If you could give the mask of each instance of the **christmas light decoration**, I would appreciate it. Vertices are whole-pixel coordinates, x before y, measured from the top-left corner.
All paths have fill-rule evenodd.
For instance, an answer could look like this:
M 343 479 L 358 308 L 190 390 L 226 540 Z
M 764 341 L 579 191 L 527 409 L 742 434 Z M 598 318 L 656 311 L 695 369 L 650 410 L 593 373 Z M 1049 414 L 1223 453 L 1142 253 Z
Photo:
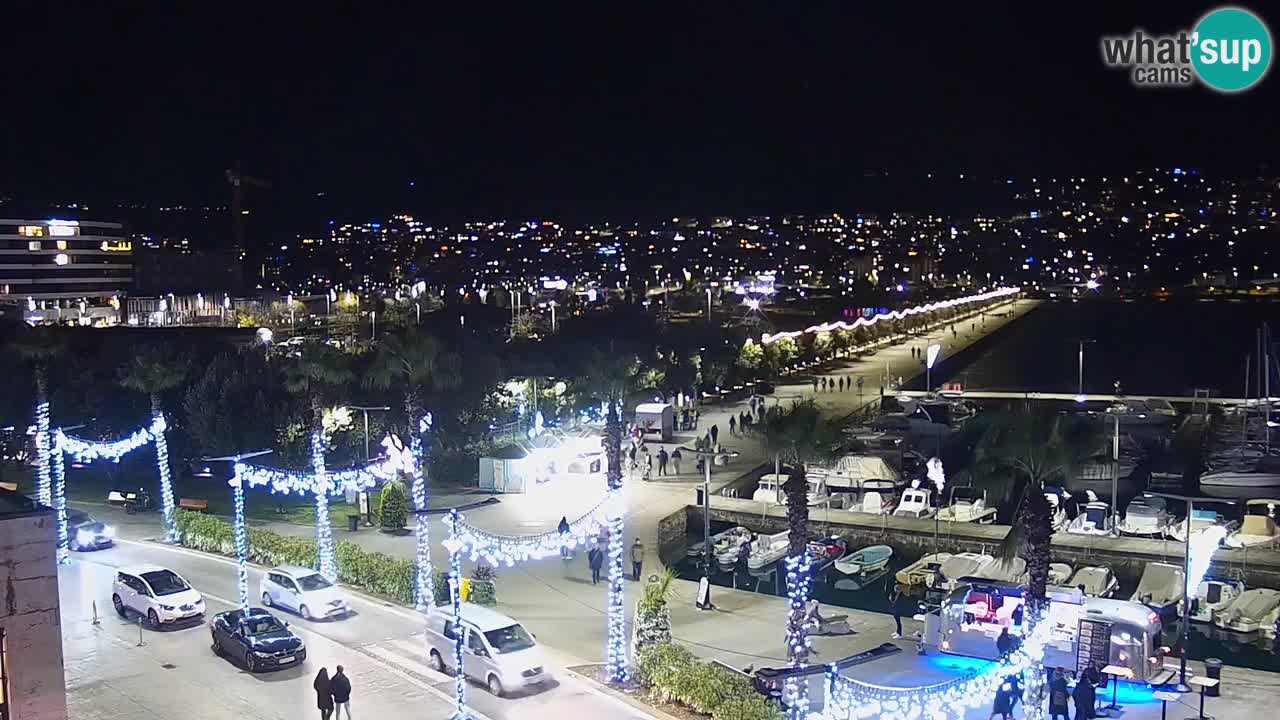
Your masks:
M 1222 525 L 1215 525 L 1204 528 L 1192 535 L 1189 541 L 1190 551 L 1186 582 L 1186 586 L 1193 594 L 1208 571 L 1214 554 L 1227 534 L 1227 527 Z M 1189 531 L 1190 521 L 1186 523 Z
M 328 503 L 329 482 L 325 470 L 324 447 L 323 432 L 313 431 L 311 435 L 311 448 L 313 471 L 313 490 L 315 494 L 318 562 L 320 574 L 331 582 L 336 581 L 337 576 Z
M 462 626 L 462 612 L 460 594 L 462 577 L 461 562 L 461 553 L 464 547 L 458 535 L 460 518 L 456 509 L 450 509 L 448 520 L 452 534 L 445 544 L 450 553 L 450 593 L 454 622 L 454 664 L 455 720 L 463 720 L 467 717 L 465 697 L 466 686 L 463 653 L 465 632 Z
M 229 482 L 233 490 L 233 542 L 235 547 L 238 567 L 237 584 L 240 607 L 243 612 L 247 612 L 249 608 L 247 561 L 248 544 L 245 523 L 245 509 L 243 484 L 238 471 L 240 464 L 236 463 L 237 473 Z
M 608 679 L 615 683 L 626 683 L 629 679 L 627 637 L 625 621 L 623 578 L 624 528 L 619 489 L 610 490 L 608 521 L 609 534 L 608 551 L 608 588 L 606 666 Z
M 607 520 L 613 519 L 608 509 L 617 502 L 612 493 L 581 517 L 569 523 L 569 532 L 563 534 L 556 530 L 534 535 L 522 536 L 511 536 L 494 534 L 479 529 L 460 521 L 454 536 L 460 544 L 460 552 L 469 552 L 471 561 L 482 559 L 494 566 L 505 565 L 512 568 L 516 563 L 540 559 L 559 554 L 563 548 L 585 547 L 588 542 L 598 537 Z M 452 522 L 451 518 L 446 518 L 445 522 Z
M 812 326 L 800 331 L 783 332 L 761 336 L 762 344 L 769 344 L 784 338 L 795 338 L 805 334 L 823 332 L 829 332 L 833 330 L 852 330 L 859 327 L 872 326 L 884 320 L 900 320 L 914 315 L 976 302 L 981 302 L 1017 294 L 1021 289 L 1014 287 L 1005 287 L 985 293 L 917 306 L 887 313 L 878 313 L 870 318 L 861 317 L 850 323 L 842 321 L 824 323 L 820 325 Z
M 37 459 L 36 478 L 36 493 L 37 499 L 42 505 L 52 506 L 52 500 L 50 464 L 49 402 L 40 402 L 35 406 L 34 413 L 36 424 L 35 442 Z
M 166 434 L 163 430 L 153 435 L 156 452 L 157 468 L 160 480 L 163 520 L 166 534 L 166 542 L 176 544 L 179 540 L 175 519 L 175 506 L 172 485 Z M 153 428 L 158 424 L 163 425 L 164 421 L 162 414 L 158 410 L 153 417 Z
M 791 667 L 805 667 L 810 652 L 810 642 L 804 629 L 804 619 L 810 592 L 811 570 L 811 557 L 806 550 L 799 554 L 787 556 L 784 561 L 785 579 L 789 602 L 786 635 L 785 640 Z M 784 702 L 789 720 L 806 720 L 809 712 L 808 683 L 802 679 L 790 679 L 784 682 Z
M 156 415 L 149 426 L 140 428 L 124 438 L 113 441 L 93 441 L 66 434 L 60 428 L 55 433 L 55 447 L 69 454 L 79 462 L 88 462 L 101 459 L 119 462 L 120 458 L 136 449 L 154 441 L 166 431 L 167 425 L 162 415 Z
M 59 452 L 54 452 L 51 459 L 53 486 L 53 504 L 57 520 L 57 563 L 62 564 L 69 564 L 68 531 L 65 492 L 65 470 L 63 454 Z
M 418 610 L 427 610 L 434 602 L 434 587 L 430 559 L 430 538 L 429 519 L 426 513 L 427 507 L 427 494 L 425 473 L 423 469 L 424 456 L 422 439 L 417 432 L 411 437 L 408 462 L 409 470 L 412 481 L 412 498 L 415 509 L 415 567 L 416 571 L 415 594 L 415 605 Z

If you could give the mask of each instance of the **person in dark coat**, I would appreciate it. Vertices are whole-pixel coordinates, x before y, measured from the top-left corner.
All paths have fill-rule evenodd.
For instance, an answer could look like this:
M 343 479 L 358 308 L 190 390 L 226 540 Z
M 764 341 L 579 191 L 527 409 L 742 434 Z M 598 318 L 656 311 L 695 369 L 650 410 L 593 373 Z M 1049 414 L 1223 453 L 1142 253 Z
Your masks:
M 1021 699 L 1022 691 L 1018 678 L 1014 674 L 1006 677 L 996 694 L 990 718 L 994 718 L 998 715 L 1004 720 L 1010 720 L 1015 705 Z
M 562 516 L 558 527 L 558 531 L 562 537 L 561 554 L 563 558 L 567 559 L 571 557 L 571 553 L 568 542 L 571 529 L 566 516 Z
M 598 584 L 604 559 L 603 553 L 598 546 L 592 548 L 588 553 L 588 561 L 591 572 L 593 585 Z
M 666 448 L 661 448 L 658 453 L 657 456 L 659 468 L 659 475 L 664 477 L 667 473 L 667 465 L 669 456 L 665 449 Z
M 1014 638 L 1009 633 L 1007 627 L 1002 627 L 1000 634 L 996 641 L 999 659 L 1003 662 L 1008 660 L 1010 654 L 1014 648 Z
M 328 673 L 327 668 L 322 667 L 319 671 L 313 682 L 313 689 L 315 690 L 317 699 L 317 706 L 320 711 L 321 720 L 328 720 L 331 716 L 334 706 L 331 690 L 331 682 Z
M 1068 716 L 1070 692 L 1069 691 L 1064 668 L 1059 667 L 1054 672 L 1049 685 L 1049 712 L 1050 720 L 1069 720 Z
M 729 431 L 731 436 L 736 435 L 737 431 L 737 421 L 736 416 L 731 414 L 728 421 Z
M 1087 670 L 1081 674 L 1073 691 L 1072 696 L 1075 706 L 1075 720 L 1091 720 L 1096 717 L 1095 707 L 1096 701 L 1096 693 L 1095 688 L 1089 677 L 1091 673 Z
M 713 445 L 718 443 L 718 424 L 713 424 L 710 429 L 710 435 Z
M 901 609 L 903 602 L 903 588 L 901 584 L 895 583 L 889 597 L 889 602 L 895 625 L 895 631 L 891 637 L 895 639 L 902 637 L 903 630 L 901 619 Z
M 682 457 L 680 449 L 676 447 L 671 454 L 670 458 L 673 468 L 673 474 L 680 475 L 680 464 Z
M 349 679 L 344 673 L 343 665 L 338 665 L 334 675 L 330 681 L 330 690 L 334 704 L 334 711 L 333 720 L 339 720 L 340 715 L 345 708 L 347 720 L 351 720 L 350 703 L 351 684 Z

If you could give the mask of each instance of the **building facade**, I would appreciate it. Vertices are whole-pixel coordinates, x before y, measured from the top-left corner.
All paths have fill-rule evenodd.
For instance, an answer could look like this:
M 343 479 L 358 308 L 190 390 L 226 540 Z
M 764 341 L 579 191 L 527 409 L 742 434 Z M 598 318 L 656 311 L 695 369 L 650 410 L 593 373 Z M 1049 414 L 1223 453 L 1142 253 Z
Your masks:
M 0 584 L 4 597 L 0 607 L 0 720 L 66 720 L 67 716 L 55 544 L 56 523 L 53 511 L 16 492 L 0 488 L 0 559 Z
M 38 220 L 0 219 L 0 302 L 12 306 L 27 322 L 47 324 L 105 325 L 118 323 L 120 303 L 134 284 L 133 249 L 120 224 L 79 220 Z

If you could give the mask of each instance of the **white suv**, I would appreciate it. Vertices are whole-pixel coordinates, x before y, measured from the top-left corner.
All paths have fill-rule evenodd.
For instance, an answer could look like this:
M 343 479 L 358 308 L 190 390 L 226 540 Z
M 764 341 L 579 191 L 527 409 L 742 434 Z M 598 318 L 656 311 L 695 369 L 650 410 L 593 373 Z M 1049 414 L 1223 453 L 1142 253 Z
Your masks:
M 291 610 L 310 620 L 326 619 L 346 615 L 351 611 L 348 602 L 338 588 L 313 569 L 296 566 L 278 566 L 264 573 L 260 585 L 260 595 L 263 605 L 269 607 L 275 606 Z
M 141 566 L 121 569 L 114 580 L 112 602 L 116 611 L 122 618 L 132 612 L 144 617 L 152 629 L 162 625 L 201 617 L 205 611 L 205 603 L 201 594 L 175 572 L 156 566 Z

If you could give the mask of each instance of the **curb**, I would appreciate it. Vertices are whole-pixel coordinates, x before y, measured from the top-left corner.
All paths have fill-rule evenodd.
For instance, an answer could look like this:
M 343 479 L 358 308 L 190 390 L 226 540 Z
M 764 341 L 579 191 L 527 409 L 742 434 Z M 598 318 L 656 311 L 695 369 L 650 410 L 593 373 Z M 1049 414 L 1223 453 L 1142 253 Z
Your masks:
M 597 694 L 611 699 L 645 715 L 660 720 L 683 720 L 662 710 L 636 700 L 630 695 L 600 682 L 594 678 L 584 675 L 566 667 L 564 672 L 583 683 L 584 687 Z

